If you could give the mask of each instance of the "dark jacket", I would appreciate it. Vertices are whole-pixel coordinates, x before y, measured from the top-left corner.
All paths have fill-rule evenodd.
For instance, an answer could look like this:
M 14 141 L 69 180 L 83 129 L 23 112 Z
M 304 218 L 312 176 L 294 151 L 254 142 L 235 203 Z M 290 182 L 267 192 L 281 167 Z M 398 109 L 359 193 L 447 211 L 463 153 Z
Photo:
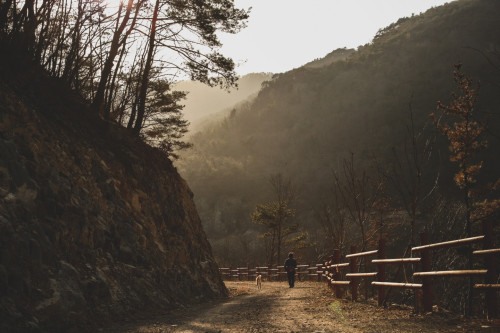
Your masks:
M 295 259 L 293 258 L 289 258 L 285 260 L 284 267 L 286 272 L 295 272 L 296 266 L 297 268 L 297 263 Z

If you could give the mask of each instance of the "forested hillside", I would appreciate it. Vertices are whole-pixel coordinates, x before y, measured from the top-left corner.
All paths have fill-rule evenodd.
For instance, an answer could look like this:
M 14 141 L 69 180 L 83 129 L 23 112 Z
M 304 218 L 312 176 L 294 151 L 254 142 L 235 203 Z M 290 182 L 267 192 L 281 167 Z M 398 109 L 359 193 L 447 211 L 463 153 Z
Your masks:
M 448 141 L 438 132 L 429 115 L 436 111 L 437 101 L 449 104 L 451 92 L 458 89 L 453 79 L 454 64 L 462 63 L 461 71 L 477 85 L 480 81 L 479 95 L 474 107 L 476 120 L 488 123 L 483 135 L 489 143 L 476 158 L 484 161 L 477 184 L 484 184 L 499 177 L 500 153 L 500 105 L 498 94 L 500 83 L 500 35 L 494 32 L 500 31 L 500 2 L 462 0 L 429 10 L 422 14 L 401 19 L 378 32 L 371 43 L 361 46 L 344 60 L 308 65 L 277 76 L 266 83 L 255 100 L 240 107 L 218 125 L 209 127 L 192 138 L 195 147 L 176 164 L 194 191 L 197 207 L 218 260 L 225 264 L 241 264 L 273 260 L 269 237 L 259 238 L 260 234 L 270 230 L 265 225 L 252 222 L 251 214 L 256 210 L 256 205 L 273 200 L 273 186 L 269 176 L 279 174 L 294 185 L 293 220 L 300 228 L 291 234 L 283 250 L 296 249 L 300 259 L 330 253 L 334 246 L 367 243 L 375 238 L 375 232 L 393 233 L 392 237 L 404 245 L 410 241 L 410 220 L 416 221 L 414 234 L 425 229 L 433 229 L 438 237 L 445 237 L 446 233 L 464 234 L 462 193 L 453 180 L 458 167 L 449 160 Z M 341 197 L 348 187 L 350 176 L 364 191 L 363 215 L 358 218 L 348 212 L 348 202 Z M 418 175 L 418 196 L 417 205 L 411 209 L 403 198 L 415 188 L 413 175 Z M 308 238 L 294 243 L 292 238 L 302 234 L 299 230 L 308 232 Z M 350 237 L 333 232 L 340 224 Z M 382 223 L 400 225 L 400 229 L 381 228 Z M 416 170 L 411 162 L 416 155 L 421 167 Z M 315 242 L 319 245 L 313 250 L 307 248 L 307 242 Z M 359 226 L 365 227 L 366 234 L 362 241 Z M 394 168 L 400 168 L 400 174 L 388 176 Z

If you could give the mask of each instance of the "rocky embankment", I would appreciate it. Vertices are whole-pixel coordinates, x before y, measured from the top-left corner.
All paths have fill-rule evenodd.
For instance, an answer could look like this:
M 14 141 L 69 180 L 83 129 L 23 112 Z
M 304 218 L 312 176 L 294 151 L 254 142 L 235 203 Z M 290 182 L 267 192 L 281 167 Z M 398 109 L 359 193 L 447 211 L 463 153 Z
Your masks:
M 77 96 L 36 69 L 19 71 L 4 67 L 0 72 L 0 332 L 31 331 L 64 332 L 92 330 L 95 325 L 140 311 L 175 307 L 182 303 L 217 297 L 227 293 L 220 277 L 193 201 L 193 195 L 168 158 L 129 136 L 126 131 L 93 115 Z

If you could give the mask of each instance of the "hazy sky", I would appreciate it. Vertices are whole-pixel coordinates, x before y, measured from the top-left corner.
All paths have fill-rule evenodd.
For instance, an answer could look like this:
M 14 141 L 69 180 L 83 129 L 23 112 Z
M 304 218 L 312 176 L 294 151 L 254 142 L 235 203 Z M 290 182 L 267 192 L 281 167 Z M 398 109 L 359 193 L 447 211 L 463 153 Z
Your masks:
M 438 6 L 451 1 L 437 0 L 234 0 L 238 8 L 252 8 L 247 28 L 235 35 L 224 34 L 220 36 L 224 45 L 221 51 L 225 55 L 231 57 L 239 66 L 236 71 L 241 75 L 253 72 L 267 72 L 280 73 L 296 68 L 310 61 L 324 56 L 335 49 L 344 47 L 353 48 L 370 42 L 379 29 L 387 26 L 402 17 L 423 12 L 434 6 Z

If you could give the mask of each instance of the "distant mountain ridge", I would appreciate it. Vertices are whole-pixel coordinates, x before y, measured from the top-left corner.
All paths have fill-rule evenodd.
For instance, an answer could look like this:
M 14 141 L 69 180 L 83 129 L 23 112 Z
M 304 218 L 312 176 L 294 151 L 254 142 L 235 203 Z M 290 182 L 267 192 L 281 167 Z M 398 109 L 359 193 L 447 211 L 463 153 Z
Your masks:
M 272 79 L 274 73 L 251 73 L 243 76 L 238 79 L 238 87 L 229 89 L 229 91 L 221 89 L 217 87 L 211 87 L 196 81 L 180 81 L 175 83 L 172 87 L 173 89 L 187 92 L 187 98 L 183 101 L 184 107 L 183 112 L 184 118 L 190 122 L 190 130 L 191 134 L 203 129 L 204 126 L 211 126 L 221 121 L 233 109 L 244 103 L 249 103 L 252 99 L 256 97 L 261 88 L 263 83 Z M 339 61 L 344 61 L 356 51 L 353 49 L 342 48 L 333 51 L 321 58 L 316 59 L 304 65 L 303 67 L 310 68 L 319 68 L 327 66 Z
M 220 111 L 226 109 L 256 93 L 260 90 L 262 82 L 269 80 L 273 74 L 271 73 L 252 73 L 243 76 L 237 80 L 238 87 L 229 89 L 229 92 L 218 87 L 210 87 L 202 83 L 195 81 L 179 81 L 172 86 L 172 90 L 184 91 L 188 93 L 187 98 L 180 103 L 186 106 L 183 109 L 184 118 L 193 124 L 199 122 L 200 120 Z

